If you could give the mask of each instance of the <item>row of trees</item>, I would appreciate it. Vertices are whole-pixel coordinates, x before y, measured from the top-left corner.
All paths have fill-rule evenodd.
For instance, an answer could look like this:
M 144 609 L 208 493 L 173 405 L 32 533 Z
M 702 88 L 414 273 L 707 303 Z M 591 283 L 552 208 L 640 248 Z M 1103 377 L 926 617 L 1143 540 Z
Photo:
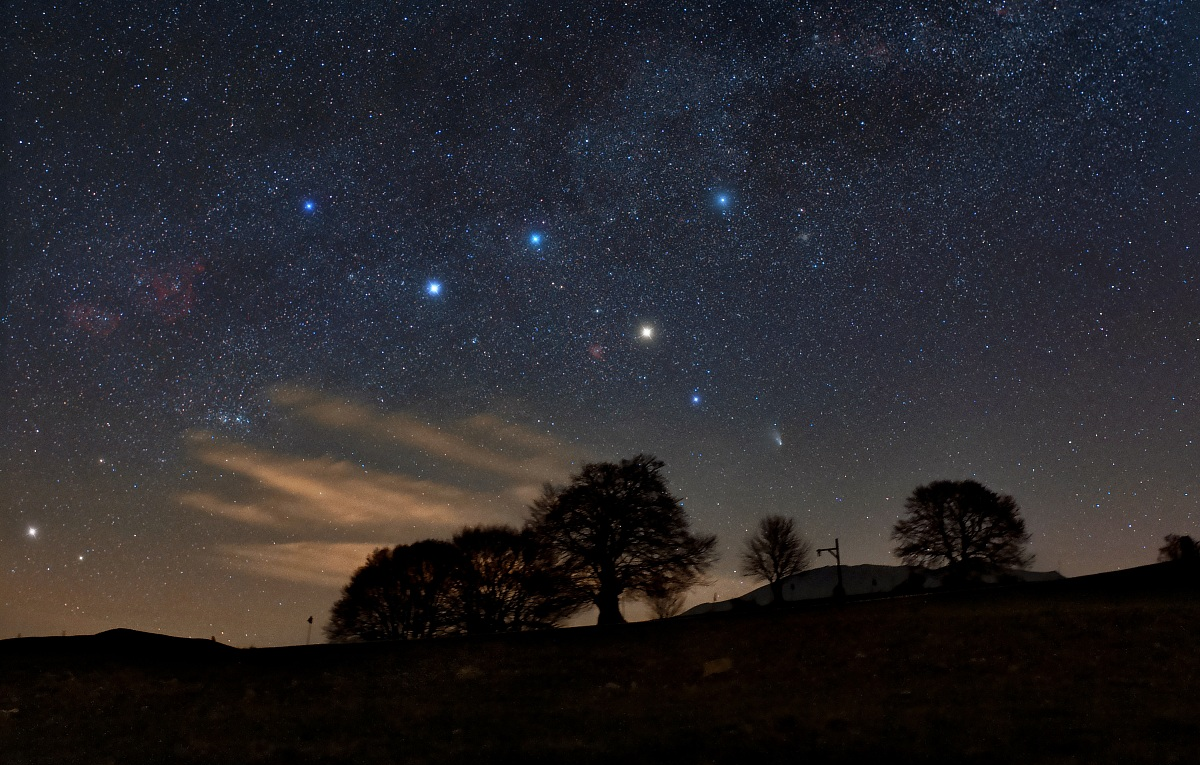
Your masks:
M 530 531 L 501 526 L 465 528 L 450 541 L 424 540 L 413 544 L 375 550 L 364 565 L 355 572 L 333 609 L 326 633 L 332 641 L 418 639 L 459 632 L 494 633 L 550 627 L 579 608 L 568 583 L 554 567 L 548 551 Z
M 975 481 L 938 481 L 916 488 L 905 504 L 906 514 L 895 525 L 891 537 L 897 544 L 893 552 L 907 565 L 944 569 L 949 581 L 967 581 L 985 574 L 1013 568 L 1027 568 L 1034 558 L 1023 551 L 1030 540 L 1017 504 L 1011 496 L 997 494 Z M 807 569 L 811 563 L 812 544 L 798 533 L 792 519 L 776 515 L 761 519 L 755 534 L 746 540 L 741 559 L 744 572 L 772 585 L 773 602 L 782 603 L 782 580 Z
M 332 641 L 426 638 L 451 633 L 494 633 L 549 628 L 589 606 L 597 607 L 599 625 L 624 622 L 619 605 L 624 598 L 643 598 L 659 618 L 681 611 L 685 592 L 700 581 L 715 561 L 716 536 L 693 533 L 680 501 L 670 494 L 661 472 L 664 464 L 652 456 L 640 455 L 617 463 L 588 463 L 564 486 L 545 485 L 522 529 L 500 526 L 465 528 L 449 541 L 431 540 L 376 550 L 352 577 L 334 606 L 326 632 Z M 1030 539 L 1015 499 L 969 481 L 937 481 L 914 490 L 892 532 L 896 555 L 908 565 L 943 569 L 949 581 L 968 581 L 987 573 L 1029 566 L 1033 557 L 1024 551 Z M 744 572 L 771 585 L 776 604 L 782 602 L 782 580 L 810 568 L 813 546 L 798 532 L 792 519 L 775 515 L 761 519 L 754 533 L 746 540 L 740 557 Z M 1198 550 L 1191 538 L 1171 535 L 1161 553 L 1162 559 L 1196 559 Z
M 663 613 L 678 608 L 685 591 L 699 582 L 715 560 L 716 536 L 692 533 L 680 502 L 670 494 L 661 471 L 665 464 L 651 456 L 640 455 L 617 463 L 589 463 L 564 486 L 547 485 L 531 507 L 529 519 L 521 530 L 501 526 L 463 529 L 451 542 L 432 540 L 373 551 L 366 564 L 355 572 L 334 607 L 325 632 L 332 641 L 419 638 L 458 632 L 487 633 L 547 628 L 592 604 L 598 608 L 600 625 L 624 622 L 619 605 L 623 597 L 642 597 Z

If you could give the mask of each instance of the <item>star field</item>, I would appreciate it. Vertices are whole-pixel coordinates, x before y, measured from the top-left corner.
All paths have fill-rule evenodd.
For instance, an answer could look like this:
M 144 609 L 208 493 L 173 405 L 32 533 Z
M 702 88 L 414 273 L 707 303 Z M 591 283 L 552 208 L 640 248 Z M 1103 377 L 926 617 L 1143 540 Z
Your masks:
M 978 2 L 864 8 L 807 3 L 529 5 L 360 3 L 357 9 L 140 4 L 107 8 L 18 1 L 7 16 L 5 363 L 0 637 L 125 626 L 263 645 L 302 641 L 308 615 L 324 619 L 340 585 L 373 547 L 449 535 L 466 523 L 517 522 L 544 481 L 562 481 L 583 461 L 656 453 L 699 529 L 719 535 L 724 556 L 703 598 L 741 594 L 735 550 L 760 515 L 785 512 L 820 546 L 838 536 L 847 563 L 892 563 L 888 533 L 910 490 L 932 480 L 973 478 L 1019 501 L 1040 567 L 1078 574 L 1153 562 L 1163 534 L 1200 532 L 1195 381 L 1200 370 L 1200 186 L 1197 182 L 1197 18 L 1182 0 L 1114 4 Z

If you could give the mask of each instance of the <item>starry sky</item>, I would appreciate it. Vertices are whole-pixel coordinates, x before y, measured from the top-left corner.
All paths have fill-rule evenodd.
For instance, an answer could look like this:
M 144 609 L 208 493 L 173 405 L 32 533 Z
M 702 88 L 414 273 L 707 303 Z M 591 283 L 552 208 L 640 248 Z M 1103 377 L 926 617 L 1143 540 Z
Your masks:
M 737 548 L 761 515 L 790 514 L 818 548 L 840 539 L 844 563 L 894 563 L 888 534 L 912 488 L 932 480 L 973 478 L 1019 501 L 1039 568 L 1075 575 L 1151 563 L 1165 533 L 1200 533 L 1200 348 L 1197 13 L 1185 0 L 848 4 L 760 2 L 440 3 L 61 3 L 18 0 L 6 7 L 4 428 L 0 451 L 0 635 L 88 633 L 119 626 L 260 646 L 304 642 L 310 614 L 320 627 L 348 574 L 376 547 L 450 535 L 465 524 L 519 522 L 544 481 L 562 482 L 583 462 L 655 453 L 699 531 L 718 534 L 723 557 L 693 600 L 733 597 L 754 586 L 737 572 Z

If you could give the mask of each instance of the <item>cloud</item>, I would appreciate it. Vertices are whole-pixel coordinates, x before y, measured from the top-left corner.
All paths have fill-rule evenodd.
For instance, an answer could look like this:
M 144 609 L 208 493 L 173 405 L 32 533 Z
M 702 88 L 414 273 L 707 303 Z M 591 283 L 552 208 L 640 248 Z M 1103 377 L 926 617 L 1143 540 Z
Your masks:
M 186 505 L 202 511 L 221 516 L 246 524 L 269 527 L 281 527 L 284 523 L 276 514 L 255 504 L 235 501 L 228 501 L 211 492 L 192 492 L 181 495 L 180 499 Z
M 284 454 L 218 439 L 204 433 L 192 434 L 193 456 L 202 463 L 241 478 L 239 499 L 229 499 L 211 491 L 185 493 L 180 499 L 189 506 L 247 524 L 315 533 L 325 530 L 355 528 L 377 531 L 420 528 L 430 534 L 472 523 L 515 522 L 522 511 L 519 494 L 488 495 L 446 483 L 414 478 L 403 474 L 365 469 L 358 464 L 329 457 L 311 458 Z
M 544 433 L 509 423 L 492 414 L 475 415 L 449 427 L 433 425 L 409 414 L 397 412 L 381 412 L 371 407 L 332 398 L 306 388 L 280 387 L 272 391 L 270 401 L 317 425 L 353 433 L 373 441 L 400 446 L 496 476 L 523 483 L 532 482 L 539 487 L 544 481 L 562 477 L 583 455 L 579 450 Z
M 340 588 L 348 582 L 352 573 L 364 564 L 371 551 L 386 545 L 359 543 L 294 542 L 277 544 L 221 544 L 218 550 L 231 566 L 253 574 L 281 579 L 301 584 Z
M 466 525 L 505 523 L 519 525 L 544 481 L 563 481 L 582 457 L 581 451 L 546 434 L 486 413 L 439 425 L 402 412 L 385 412 L 297 386 L 273 390 L 270 401 L 281 416 L 302 429 L 305 448 L 327 452 L 317 457 L 196 431 L 188 435 L 187 448 L 197 470 L 193 488 L 177 495 L 183 506 L 232 525 L 240 538 L 215 545 L 228 566 L 261 576 L 323 586 L 341 586 L 373 549 L 430 538 L 447 538 Z M 376 467 L 361 458 L 362 454 L 400 455 L 410 471 Z M 245 539 L 245 530 L 249 530 L 263 542 Z

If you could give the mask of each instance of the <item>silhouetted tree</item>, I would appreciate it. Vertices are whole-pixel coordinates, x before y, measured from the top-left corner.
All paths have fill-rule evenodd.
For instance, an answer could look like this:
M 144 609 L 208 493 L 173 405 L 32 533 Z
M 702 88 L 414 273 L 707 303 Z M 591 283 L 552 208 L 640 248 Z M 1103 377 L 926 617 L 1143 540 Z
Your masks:
M 673 617 L 681 613 L 685 604 L 687 589 L 661 592 L 645 596 L 646 601 L 655 619 L 665 619 Z
M 575 595 L 573 585 L 554 564 L 554 554 L 527 529 L 520 531 L 504 526 L 466 528 L 454 537 L 453 543 L 462 556 L 464 567 L 457 585 L 462 628 L 469 633 L 498 633 L 551 627 L 586 605 L 587 601 Z
M 760 519 L 756 532 L 745 540 L 740 560 L 746 573 L 771 585 L 774 604 L 782 604 L 782 579 L 802 572 L 811 566 L 812 545 L 798 533 L 793 519 L 779 515 L 772 515 Z
M 1185 535 L 1169 534 L 1164 539 L 1166 543 L 1159 551 L 1159 561 L 1179 561 L 1200 562 L 1200 552 L 1195 541 L 1189 536 Z
M 987 571 L 997 571 L 1007 568 L 1026 568 L 1033 558 L 1023 552 L 1029 536 L 1014 497 L 994 493 L 974 480 L 961 481 L 938 481 L 916 488 L 905 504 L 907 515 L 896 523 L 891 536 L 898 544 L 894 551 L 906 564 L 930 567 L 944 565 L 952 578 L 968 578 Z
M 641 455 L 617 463 L 589 463 L 562 488 L 546 484 L 542 496 L 531 505 L 530 529 L 554 552 L 559 569 L 570 579 L 575 595 L 588 597 L 599 609 L 599 624 L 622 623 L 620 600 L 623 594 L 649 596 L 684 590 L 698 582 L 714 560 L 715 536 L 691 534 L 686 516 L 678 500 L 671 495 L 660 472 L 664 463 L 651 456 Z
M 374 550 L 364 565 L 355 571 L 332 610 L 330 621 L 324 629 L 331 642 L 365 640 L 391 640 L 424 638 L 459 630 L 462 619 L 454 590 L 463 568 L 462 556 L 454 546 L 444 541 L 428 540 L 412 544 Z

